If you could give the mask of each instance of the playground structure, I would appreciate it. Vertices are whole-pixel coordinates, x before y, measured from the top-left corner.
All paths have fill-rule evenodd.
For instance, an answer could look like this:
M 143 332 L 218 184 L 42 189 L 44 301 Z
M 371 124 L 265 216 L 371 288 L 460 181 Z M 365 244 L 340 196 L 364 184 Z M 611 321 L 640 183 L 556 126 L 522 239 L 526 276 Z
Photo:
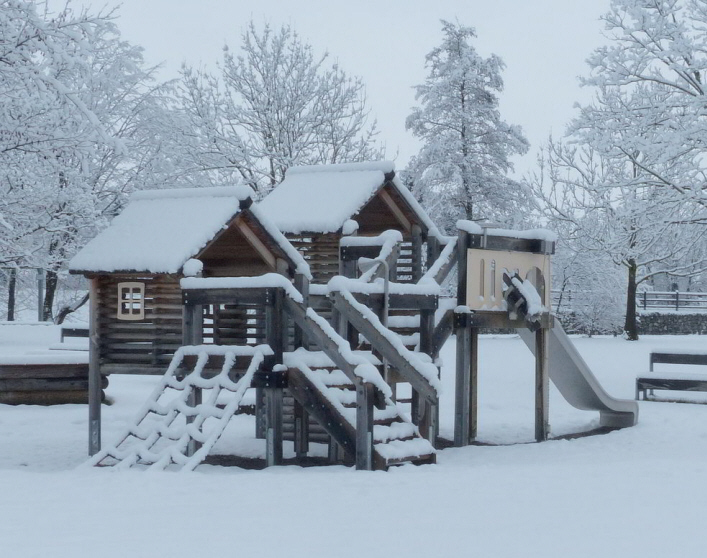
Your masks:
M 638 408 L 609 398 L 554 331 L 558 329 L 549 312 L 549 257 L 555 245 L 546 232 L 511 234 L 460 221 L 458 237 L 443 237 L 397 178 L 390 162 L 291 168 L 284 182 L 259 205 L 253 204 L 246 189 L 235 188 L 143 193 L 134 196 L 124 212 L 71 262 L 72 272 L 85 274 L 91 281 L 89 447 L 94 463 L 193 468 L 206 457 L 233 415 L 244 410 L 245 390 L 255 388 L 255 436 L 265 439 L 267 466 L 283 463 L 283 440 L 293 440 L 297 459 L 306 460 L 311 443 L 328 443 L 330 462 L 354 463 L 358 469 L 383 469 L 402 463 L 433 463 L 438 440 L 439 350 L 454 330 L 458 338 L 454 445 L 470 444 L 476 436 L 477 352 L 479 327 L 529 328 L 536 361 L 536 439 L 547 439 L 547 378 L 552 377 L 571 404 L 600 411 L 603 425 L 619 427 L 635 424 Z M 168 370 L 138 418 L 116 444 L 101 449 L 100 385 L 102 376 L 119 373 L 163 374 Z M 459 278 L 458 300 L 449 305 L 440 296 L 440 286 L 456 266 Z

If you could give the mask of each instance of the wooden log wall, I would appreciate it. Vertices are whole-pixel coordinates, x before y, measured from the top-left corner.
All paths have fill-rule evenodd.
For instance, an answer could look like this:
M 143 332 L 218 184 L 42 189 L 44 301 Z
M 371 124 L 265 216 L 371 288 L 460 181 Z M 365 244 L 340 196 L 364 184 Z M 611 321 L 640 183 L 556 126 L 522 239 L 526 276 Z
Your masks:
M 414 262 L 413 246 L 411 241 L 401 243 L 400 251 L 400 255 L 397 261 L 396 275 L 392 280 L 399 283 L 411 283 L 416 282 Z
M 256 345 L 265 343 L 265 308 L 261 305 L 251 304 L 247 305 L 243 304 L 236 305 L 226 304 L 209 306 L 205 308 L 204 321 L 205 325 L 204 332 L 204 342 L 222 345 Z
M 97 321 L 101 366 L 107 365 L 111 371 L 116 372 L 115 365 L 125 369 L 138 368 L 141 373 L 148 373 L 151 368 L 156 374 L 163 373 L 177 348 L 182 345 L 182 315 L 181 292 L 177 276 L 101 276 L 98 280 L 98 296 L 99 300 Z M 117 284 L 126 281 L 140 282 L 145 284 L 145 315 L 143 320 L 129 321 L 117 319 L 118 301 Z
M 88 364 L 1 364 L 0 369 L 0 404 L 23 404 L 46 405 L 81 403 L 88 403 Z M 103 376 L 101 388 L 105 389 L 108 384 L 108 379 Z
M 339 247 L 340 235 L 335 233 L 319 234 L 305 234 L 296 235 L 292 234 L 285 235 L 291 243 L 302 255 L 309 265 L 313 278 L 312 283 L 326 284 L 333 277 L 339 274 Z

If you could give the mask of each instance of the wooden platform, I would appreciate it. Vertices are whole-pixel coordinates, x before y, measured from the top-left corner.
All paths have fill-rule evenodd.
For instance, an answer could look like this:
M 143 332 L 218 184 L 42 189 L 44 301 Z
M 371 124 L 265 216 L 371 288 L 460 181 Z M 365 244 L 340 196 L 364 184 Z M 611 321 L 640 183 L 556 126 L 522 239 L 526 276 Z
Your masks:
M 18 359 L 14 362 L 7 358 L 0 360 L 0 404 L 17 405 L 21 404 L 44 405 L 88 403 L 88 369 L 87 354 L 75 357 L 64 355 L 57 357 L 50 355 L 32 355 Z M 102 387 L 107 388 L 108 380 L 104 377 Z

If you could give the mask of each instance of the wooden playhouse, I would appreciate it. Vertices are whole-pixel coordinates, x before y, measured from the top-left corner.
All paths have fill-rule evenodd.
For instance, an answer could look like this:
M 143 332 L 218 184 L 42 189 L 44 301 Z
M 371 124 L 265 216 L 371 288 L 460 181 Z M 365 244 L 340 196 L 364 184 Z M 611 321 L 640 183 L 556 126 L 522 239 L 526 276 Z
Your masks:
M 467 268 L 467 255 L 473 247 L 491 248 L 488 231 L 459 231 L 459 237 L 443 237 L 396 176 L 391 162 L 290 168 L 283 183 L 258 205 L 251 201 L 248 189 L 232 188 L 146 192 L 135 195 L 120 216 L 71 261 L 72 272 L 84 274 L 91 280 L 89 450 L 96 465 L 193 468 L 207 458 L 232 418 L 250 405 L 247 394 L 254 392 L 255 436 L 265 440 L 264 465 L 285 463 L 283 440 L 294 441 L 293 463 L 306 463 L 314 443 L 324 443 L 329 462 L 355 463 L 359 469 L 383 469 L 402 463 L 433 463 L 438 440 L 439 351 L 455 327 L 465 353 L 457 358 L 455 444 L 464 446 L 475 437 L 475 348 L 479 311 L 470 319 L 462 298 L 440 301 L 441 285 L 458 262 L 464 263 L 459 285 L 479 269 Z M 100 377 L 114 373 L 163 374 L 159 386 L 126 434 L 114 444 L 100 448 Z M 537 368 L 543 395 L 547 378 L 546 345 L 543 340 Z M 525 328 L 522 319 L 505 320 L 491 316 L 494 320 Z M 501 234 L 502 244 L 516 250 L 518 242 Z M 542 255 L 553 249 L 541 244 Z
M 389 163 L 329 167 L 318 175 L 311 167 L 292 172 L 304 185 L 311 183 L 303 178 L 315 174 L 314 187 L 328 182 L 334 190 L 344 174 L 351 197 L 341 196 L 341 208 L 331 201 L 340 222 L 325 229 L 323 219 L 301 219 L 311 225 L 299 229 L 293 238 L 298 251 L 268 215 L 278 215 L 276 208 L 253 204 L 246 188 L 145 191 L 134 195 L 122 213 L 71 261 L 71 271 L 89 277 L 91 288 L 90 377 L 97 386 L 102 376 L 119 373 L 163 374 L 183 345 L 257 347 L 266 343 L 272 351 L 249 381 L 256 389 L 256 434 L 267 439 L 269 464 L 282 461 L 282 439 L 295 439 L 298 457 L 306 456 L 310 442 L 328 440 L 330 460 L 357 461 L 362 468 L 385 467 L 398 462 L 428 462 L 434 458 L 434 431 L 437 367 L 373 329 L 365 340 L 353 326 L 370 307 L 380 314 L 384 305 L 380 269 L 368 274 L 369 288 L 346 299 L 340 291 L 326 294 L 323 283 L 355 257 L 347 254 L 345 238 L 356 236 L 363 240 L 353 244 L 355 252 L 376 257 L 384 248 L 392 279 L 405 272 L 409 283 L 422 275 L 422 243 L 431 230 L 431 223 L 411 197 L 405 197 Z M 415 403 L 427 412 L 421 430 L 400 414 L 389 388 L 380 375 L 384 356 L 389 378 L 412 379 Z M 391 308 L 424 306 L 429 314 L 436 308 L 438 287 L 390 293 Z M 90 403 L 89 452 L 94 455 L 100 449 L 100 401 L 94 389 Z M 333 327 L 309 307 L 309 282 L 319 279 L 319 297 L 336 316 Z M 227 375 L 230 381 L 239 381 L 250 367 L 239 355 Z M 216 355 L 198 374 L 203 378 L 216 377 L 225 357 Z M 187 355 L 177 368 L 177 378 L 189 377 L 199 357 Z M 191 386 L 188 405 L 200 405 L 202 388 Z M 370 432 L 365 445 L 357 441 L 365 414 Z M 192 439 L 182 453 L 191 454 L 204 444 Z M 404 272 L 401 259 L 404 242 L 409 248 Z M 296 189 L 299 197 L 311 197 L 311 192 Z M 287 193 L 293 183 L 285 180 L 283 192 Z M 397 232 L 392 236 L 378 235 L 385 230 Z M 361 222 L 355 227 L 352 216 Z

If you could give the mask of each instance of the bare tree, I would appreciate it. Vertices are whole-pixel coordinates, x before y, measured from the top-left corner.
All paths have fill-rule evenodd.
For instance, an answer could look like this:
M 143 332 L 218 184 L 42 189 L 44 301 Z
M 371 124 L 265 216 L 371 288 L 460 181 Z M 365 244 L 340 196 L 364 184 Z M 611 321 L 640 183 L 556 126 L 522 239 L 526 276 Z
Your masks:
M 251 21 L 242 35 L 239 53 L 235 55 L 226 47 L 218 78 L 202 70 L 184 67 L 179 88 L 179 101 L 190 129 L 193 168 L 209 175 L 212 182 L 237 178 L 264 192 L 281 181 L 287 168 L 293 165 L 348 162 L 382 158 L 382 152 L 375 144 L 376 131 L 375 122 L 369 124 L 369 112 L 366 106 L 365 88 L 360 79 L 348 76 L 337 64 L 327 65 L 328 55 L 315 56 L 312 47 L 306 43 L 287 25 L 275 31 L 266 25 L 260 32 Z

